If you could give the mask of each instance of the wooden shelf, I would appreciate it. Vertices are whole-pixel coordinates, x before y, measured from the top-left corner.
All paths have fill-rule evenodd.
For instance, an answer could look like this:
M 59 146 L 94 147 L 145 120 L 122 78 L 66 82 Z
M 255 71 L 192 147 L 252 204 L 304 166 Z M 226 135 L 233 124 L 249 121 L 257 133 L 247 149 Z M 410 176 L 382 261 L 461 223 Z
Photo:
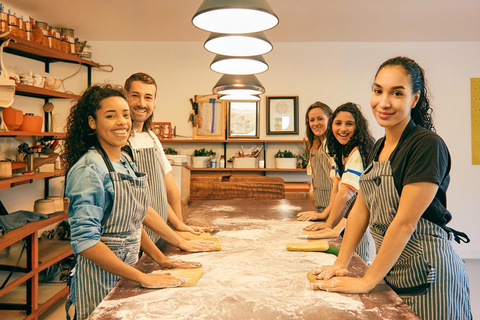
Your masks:
M 0 131 L 0 137 L 24 138 L 25 137 L 51 137 L 57 139 L 63 139 L 67 136 L 65 132 L 42 132 L 20 131 Z
M 16 88 L 15 93 L 17 95 L 31 97 L 46 99 L 53 98 L 69 99 L 74 100 L 79 100 L 80 96 L 59 91 L 46 89 L 41 87 L 31 86 L 33 85 L 16 84 Z
M 34 222 L 30 222 L 26 224 L 22 227 L 8 232 L 0 237 L 0 251 L 7 247 L 33 233 L 54 223 L 59 222 L 68 218 L 68 214 L 63 212 L 59 212 L 49 215 L 48 219 L 43 220 Z
M 37 43 L 16 36 L 8 35 L 4 37 L 0 37 L 1 42 L 5 41 L 8 39 L 12 39 L 8 45 L 4 49 L 5 52 L 32 59 L 44 62 L 46 63 L 58 61 L 70 63 L 80 63 L 85 66 L 96 67 L 100 66 L 98 63 L 88 60 L 80 58 L 72 54 L 65 53 L 61 51 L 47 47 Z
M 11 188 L 20 185 L 30 183 L 33 181 L 31 180 L 40 179 L 58 177 L 63 176 L 65 172 L 64 170 L 55 170 L 54 172 L 38 173 L 29 174 L 25 175 L 18 176 L 14 176 L 10 178 L 2 179 L 0 179 L 0 190 L 5 189 Z

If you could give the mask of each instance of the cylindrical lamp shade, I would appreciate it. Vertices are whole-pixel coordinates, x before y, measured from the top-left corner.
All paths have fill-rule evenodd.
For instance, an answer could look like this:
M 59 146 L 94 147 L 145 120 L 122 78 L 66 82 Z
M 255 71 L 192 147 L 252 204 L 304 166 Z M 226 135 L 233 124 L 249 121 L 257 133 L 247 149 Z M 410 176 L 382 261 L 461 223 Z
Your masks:
M 260 97 L 256 95 L 240 95 L 242 94 L 235 95 L 237 94 L 233 94 L 231 95 L 220 95 L 219 99 L 225 101 L 260 101 Z
M 192 19 L 192 23 L 199 28 L 207 31 L 221 33 L 249 33 L 262 31 L 270 29 L 274 27 L 278 24 L 278 18 L 267 0 L 204 0 L 195 14 Z
M 254 56 L 266 54 L 272 50 L 273 46 L 262 31 L 258 33 L 240 35 L 224 34 L 212 33 L 204 44 L 205 49 L 213 53 L 229 56 Z
M 219 80 L 213 89 L 213 94 L 233 94 L 236 92 L 247 93 L 243 90 L 249 90 L 249 94 L 261 94 L 265 92 L 264 88 L 255 76 L 251 74 L 249 75 L 234 75 L 224 74 Z M 235 90 L 241 90 L 243 91 L 233 91 Z
M 264 72 L 268 70 L 268 65 L 265 60 L 262 56 L 244 57 L 233 57 L 227 56 L 217 55 L 214 59 L 210 66 L 213 71 L 224 74 L 234 74 L 239 75 L 256 74 Z

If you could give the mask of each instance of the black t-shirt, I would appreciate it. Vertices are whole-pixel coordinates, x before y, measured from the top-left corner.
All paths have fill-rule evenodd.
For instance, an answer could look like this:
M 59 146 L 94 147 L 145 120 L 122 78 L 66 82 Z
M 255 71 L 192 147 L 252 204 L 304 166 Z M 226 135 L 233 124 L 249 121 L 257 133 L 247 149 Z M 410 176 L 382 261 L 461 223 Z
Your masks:
M 408 184 L 420 182 L 429 182 L 437 184 L 439 188 L 432 202 L 422 215 L 422 217 L 444 228 L 446 224 L 450 221 L 452 217 L 450 213 L 446 208 L 446 192 L 450 181 L 449 174 L 451 166 L 451 160 L 448 148 L 440 136 L 433 132 L 415 124 L 411 119 L 401 136 L 397 146 L 390 156 L 389 160 L 391 165 L 394 182 L 398 193 L 400 196 L 404 186 Z M 385 138 L 383 137 L 375 143 L 374 150 L 370 156 L 372 160 L 378 160 L 378 155 L 383 147 Z

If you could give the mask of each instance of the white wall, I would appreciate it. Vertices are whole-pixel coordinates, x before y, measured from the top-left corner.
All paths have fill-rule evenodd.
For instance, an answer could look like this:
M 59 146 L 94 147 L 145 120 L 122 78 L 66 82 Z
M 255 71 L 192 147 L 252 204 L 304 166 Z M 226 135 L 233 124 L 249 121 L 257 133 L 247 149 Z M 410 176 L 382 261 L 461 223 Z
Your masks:
M 372 132 L 377 139 L 382 136 L 382 130 L 375 121 L 369 109 L 369 101 L 372 81 L 378 67 L 385 59 L 398 55 L 406 55 L 416 60 L 425 70 L 433 100 L 436 129 L 448 145 L 452 158 L 451 182 L 448 194 L 448 206 L 454 217 L 449 226 L 467 233 L 473 242 L 456 247 L 463 258 L 480 258 L 479 235 L 474 228 L 480 224 L 480 210 L 475 200 L 480 194 L 480 166 L 471 165 L 470 78 L 480 76 L 480 43 L 274 43 L 274 50 L 265 57 L 270 66 L 270 70 L 257 76 L 267 91 L 266 95 L 278 96 L 285 95 L 299 95 L 300 135 L 267 136 L 265 126 L 265 96 L 261 102 L 261 139 L 301 139 L 304 135 L 304 115 L 308 105 L 320 99 L 333 108 L 349 100 L 360 104 L 369 121 Z M 132 73 L 142 71 L 152 75 L 159 86 L 155 119 L 159 121 L 168 121 L 177 126 L 177 134 L 191 135 L 191 126 L 187 121 L 190 105 L 189 99 L 196 94 L 209 94 L 220 76 L 208 68 L 214 56 L 203 49 L 202 43 L 174 42 L 91 42 L 94 61 L 115 66 L 112 73 L 93 70 L 93 82 L 109 81 L 120 84 Z M 0 196 L 3 200 L 5 192 L 0 190 Z

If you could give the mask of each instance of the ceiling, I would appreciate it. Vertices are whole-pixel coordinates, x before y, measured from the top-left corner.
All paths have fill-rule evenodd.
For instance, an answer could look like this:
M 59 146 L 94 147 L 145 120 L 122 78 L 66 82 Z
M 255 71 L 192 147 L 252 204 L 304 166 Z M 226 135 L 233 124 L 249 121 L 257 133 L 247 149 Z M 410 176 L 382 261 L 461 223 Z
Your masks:
M 267 35 L 272 42 L 430 42 L 480 41 L 480 1 L 473 0 L 269 0 L 280 20 L 279 25 L 273 29 L 268 31 Z M 81 40 L 98 41 L 178 41 L 201 42 L 206 40 L 208 33 L 192 26 L 191 19 L 203 0 L 43 0 L 39 1 L 25 0 L 6 0 L 6 6 L 15 8 L 40 21 L 44 21 L 51 25 L 74 28 L 76 36 Z

